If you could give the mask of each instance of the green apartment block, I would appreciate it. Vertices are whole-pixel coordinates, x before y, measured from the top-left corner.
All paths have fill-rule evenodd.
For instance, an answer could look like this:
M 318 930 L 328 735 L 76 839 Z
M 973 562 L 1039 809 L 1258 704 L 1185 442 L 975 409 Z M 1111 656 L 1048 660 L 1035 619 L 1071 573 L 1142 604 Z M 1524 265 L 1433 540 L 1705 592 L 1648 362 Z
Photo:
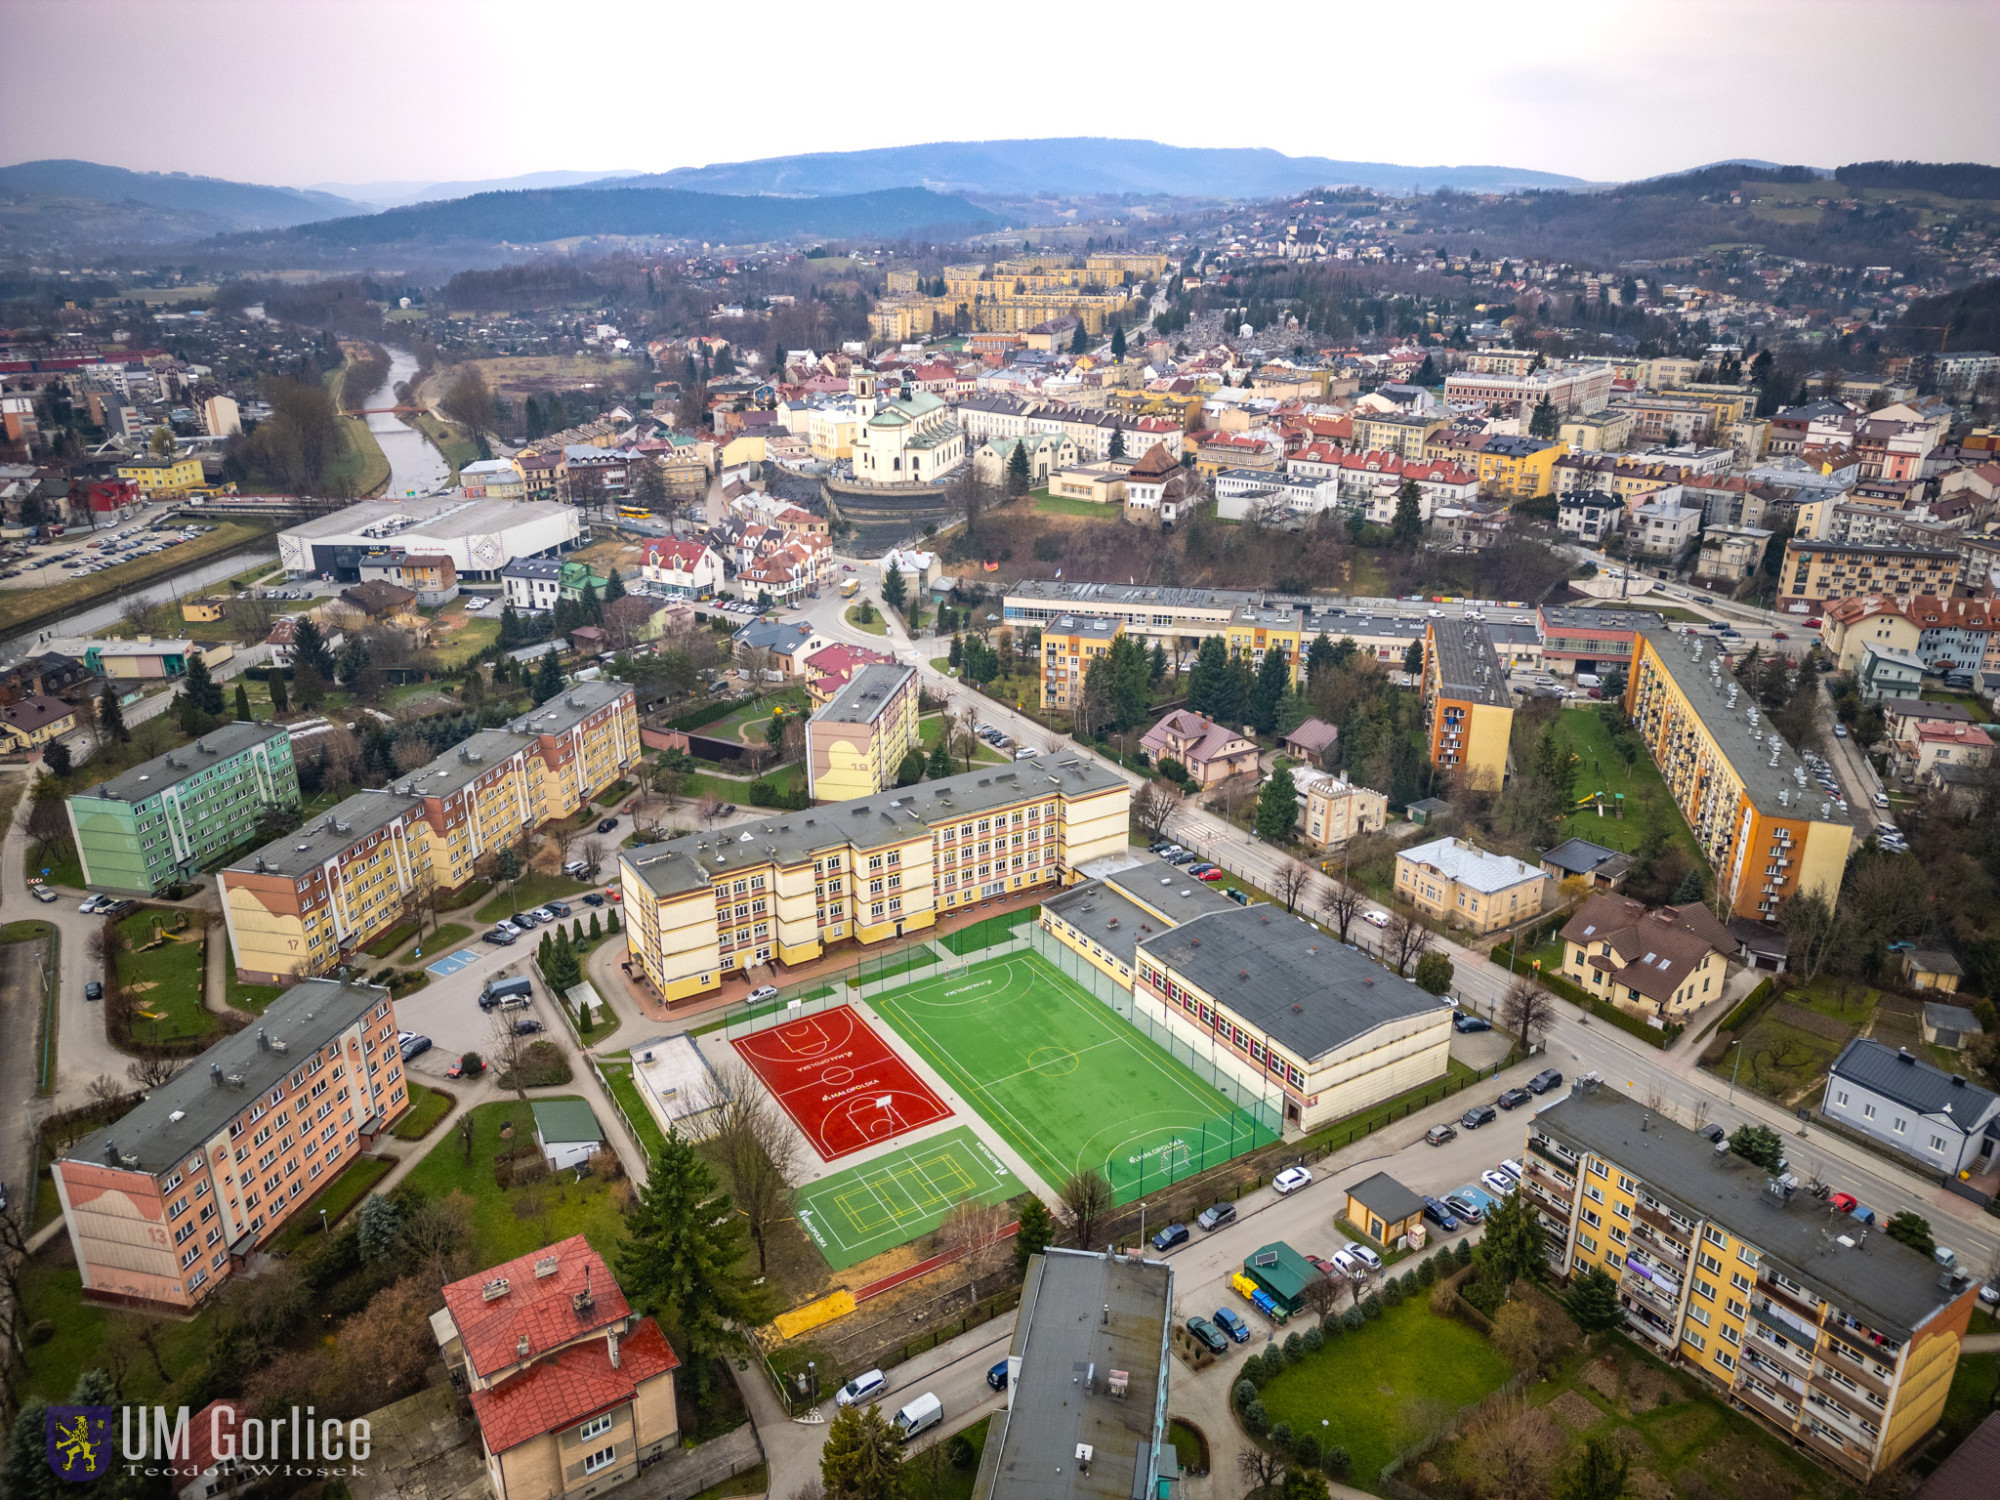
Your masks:
M 191 875 L 255 838 L 265 810 L 275 806 L 297 809 L 300 797 L 288 731 L 278 726 L 236 722 L 219 727 L 188 745 L 169 751 L 67 800 L 72 834 L 90 889 L 150 895 Z

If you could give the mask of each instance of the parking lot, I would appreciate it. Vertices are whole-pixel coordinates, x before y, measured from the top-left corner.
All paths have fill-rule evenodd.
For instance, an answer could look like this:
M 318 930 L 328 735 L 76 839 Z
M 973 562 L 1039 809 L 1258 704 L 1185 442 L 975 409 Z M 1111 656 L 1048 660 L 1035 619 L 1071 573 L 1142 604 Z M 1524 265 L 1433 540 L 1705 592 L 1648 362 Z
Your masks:
M 161 518 L 147 517 L 110 529 L 80 532 L 72 530 L 44 545 L 18 543 L 0 551 L 0 580 L 13 581 L 16 588 L 43 588 L 73 576 L 88 576 L 125 562 L 166 551 L 215 529 L 212 524 L 161 525 Z

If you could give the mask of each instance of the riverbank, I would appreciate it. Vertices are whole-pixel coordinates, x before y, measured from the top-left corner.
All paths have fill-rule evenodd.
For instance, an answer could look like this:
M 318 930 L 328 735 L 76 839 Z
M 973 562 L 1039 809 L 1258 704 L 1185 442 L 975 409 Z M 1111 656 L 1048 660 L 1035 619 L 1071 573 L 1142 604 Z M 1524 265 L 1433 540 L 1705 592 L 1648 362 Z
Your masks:
M 326 381 L 340 415 L 338 420 L 343 452 L 328 467 L 325 486 L 332 493 L 346 492 L 362 499 L 378 496 L 389 486 L 391 475 L 390 462 L 364 418 L 345 414 L 349 405 L 346 386 L 349 375 L 359 367 L 350 351 L 343 365 L 327 374 Z M 362 396 L 354 404 L 358 406 L 373 404 L 373 396 Z
M 459 465 L 446 457 L 432 441 L 430 435 L 389 408 L 399 405 L 397 387 L 411 383 L 418 373 L 418 360 L 412 351 L 384 345 L 390 360 L 389 372 L 382 385 L 367 398 L 365 405 L 374 411 L 363 420 L 370 437 L 388 463 L 389 475 L 381 493 L 400 498 L 424 496 L 439 492 L 456 483 Z
M 23 632 L 54 622 L 73 625 L 72 616 L 101 604 L 118 601 L 150 582 L 182 573 L 192 565 L 222 559 L 255 546 L 269 537 L 275 528 L 269 521 L 228 521 L 203 536 L 149 557 L 136 559 L 86 577 L 71 577 L 51 586 L 29 590 L 0 590 L 0 632 Z

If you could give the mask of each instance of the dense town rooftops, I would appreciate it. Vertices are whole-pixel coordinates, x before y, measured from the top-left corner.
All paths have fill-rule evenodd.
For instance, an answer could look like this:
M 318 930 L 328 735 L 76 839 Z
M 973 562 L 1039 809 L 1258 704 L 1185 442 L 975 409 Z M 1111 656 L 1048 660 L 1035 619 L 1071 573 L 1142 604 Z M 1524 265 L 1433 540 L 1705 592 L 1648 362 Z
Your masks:
M 1138 945 L 1139 952 L 1222 1003 L 1299 1058 L 1310 1062 L 1386 1024 L 1443 1011 L 1435 998 L 1319 930 L 1267 905 L 1238 908 L 1208 913 Z
M 705 888 L 713 881 L 765 863 L 797 864 L 828 848 L 854 846 L 866 848 L 904 842 L 935 826 L 953 823 L 1001 808 L 1052 795 L 1076 797 L 1108 791 L 1124 783 L 1115 771 L 1092 758 L 1050 755 L 1004 768 L 981 769 L 869 797 L 814 807 L 743 827 L 687 836 L 626 853 L 622 859 L 657 896 L 671 896 Z
M 1768 1190 L 1771 1174 L 1733 1153 L 1718 1153 L 1706 1139 L 1665 1119 L 1639 1101 L 1610 1089 L 1586 1087 L 1540 1110 L 1533 1125 L 1565 1145 L 1594 1152 L 1639 1177 L 1642 1187 L 1694 1217 L 1714 1220 L 1754 1246 L 1788 1276 L 1881 1333 L 1905 1340 L 1958 1294 L 1939 1286 L 1940 1269 L 1930 1258 L 1882 1234 L 1840 1224 L 1825 1203 L 1798 1192 L 1786 1199 Z
M 227 723 L 199 737 L 194 744 L 170 750 L 89 789 L 83 796 L 133 803 L 145 801 L 205 770 L 268 741 L 289 738 L 283 726 L 240 722 Z
M 141 1103 L 114 1123 L 85 1137 L 62 1152 L 62 1159 L 158 1175 L 174 1169 L 288 1076 L 308 1064 L 316 1052 L 389 997 L 388 989 L 329 979 L 309 979 L 292 986 L 249 1026 L 218 1041 L 167 1083 L 152 1089 Z

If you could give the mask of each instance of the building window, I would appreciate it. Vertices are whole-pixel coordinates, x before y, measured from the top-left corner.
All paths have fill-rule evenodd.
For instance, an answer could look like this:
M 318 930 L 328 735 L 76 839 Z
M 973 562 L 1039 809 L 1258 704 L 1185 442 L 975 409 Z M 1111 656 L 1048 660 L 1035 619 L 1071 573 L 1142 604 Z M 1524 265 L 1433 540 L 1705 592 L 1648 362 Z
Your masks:
M 576 1436 L 579 1442 L 587 1441 L 610 1431 L 613 1420 L 609 1413 L 594 1418 L 580 1426 Z
M 583 1470 L 585 1474 L 593 1474 L 611 1465 L 615 1458 L 616 1448 L 612 1445 L 589 1455 L 584 1459 Z

